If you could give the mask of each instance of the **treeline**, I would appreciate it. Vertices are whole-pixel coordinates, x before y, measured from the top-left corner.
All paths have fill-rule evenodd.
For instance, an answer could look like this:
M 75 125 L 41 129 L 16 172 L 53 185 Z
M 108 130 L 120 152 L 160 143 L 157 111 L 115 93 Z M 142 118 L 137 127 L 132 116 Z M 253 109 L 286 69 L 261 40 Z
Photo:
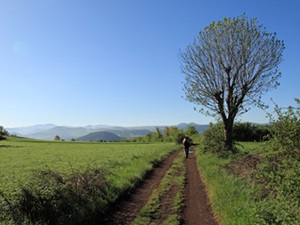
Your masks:
M 195 126 L 191 125 L 185 130 L 181 129 L 175 126 L 167 127 L 160 129 L 157 127 L 155 131 L 144 136 L 140 136 L 125 140 L 131 142 L 141 142 L 145 143 L 150 142 L 170 142 L 181 143 L 185 135 L 189 135 L 192 140 L 196 141 L 200 141 L 199 134 Z M 266 138 L 270 133 L 270 125 L 263 125 L 255 124 L 248 122 L 244 123 L 238 123 L 234 124 L 234 129 L 233 134 L 234 140 L 239 141 L 256 141 L 260 142 L 267 139 Z M 4 140 L 10 134 L 0 125 L 0 140 Z M 212 127 L 214 126 L 218 127 L 220 125 L 211 125 L 210 129 L 206 133 L 212 130 L 217 129 L 221 129 L 221 133 L 223 132 L 222 127 L 216 128 Z M 57 134 L 54 138 L 55 141 L 62 140 Z M 72 141 L 76 141 L 73 138 Z
M 152 142 L 174 142 L 179 145 L 182 141 L 185 135 L 189 135 L 191 139 L 196 139 L 200 136 L 195 126 L 190 125 L 192 126 L 188 126 L 186 130 L 181 129 L 175 126 L 167 127 L 163 128 L 162 130 L 157 127 L 155 131 L 144 136 L 135 137 L 127 140 L 127 141 L 132 142 L 145 142 L 143 143 Z
M 8 135 L 9 137 L 9 134 L 7 130 L 5 130 L 3 126 L 0 126 L 0 140 L 5 140 Z
M 235 141 L 247 141 L 245 142 L 251 141 L 255 141 L 260 142 L 266 140 L 271 133 L 270 130 L 270 125 L 265 125 L 255 124 L 248 122 L 243 123 L 239 122 L 234 124 L 233 133 L 233 137 Z
M 186 134 L 195 142 L 199 142 L 201 138 L 195 126 L 191 125 L 192 126 L 188 126 L 186 130 L 181 129 L 175 126 L 169 127 L 165 127 L 164 129 L 160 129 L 157 127 L 155 131 L 144 136 L 135 137 L 127 140 L 129 142 L 141 142 L 145 143 L 150 142 L 174 142 L 180 144 Z M 243 123 L 238 123 L 234 124 L 234 128 L 233 135 L 235 141 L 255 141 L 259 142 L 263 141 L 267 139 L 268 135 L 270 135 L 270 126 L 266 125 L 254 124 L 249 122 Z M 212 131 L 212 135 L 223 137 L 223 128 L 221 124 L 215 125 L 211 124 L 211 128 L 204 132 L 204 134 Z M 217 129 L 218 134 L 214 134 L 216 129 Z M 223 142 L 220 138 L 220 142 L 224 143 Z

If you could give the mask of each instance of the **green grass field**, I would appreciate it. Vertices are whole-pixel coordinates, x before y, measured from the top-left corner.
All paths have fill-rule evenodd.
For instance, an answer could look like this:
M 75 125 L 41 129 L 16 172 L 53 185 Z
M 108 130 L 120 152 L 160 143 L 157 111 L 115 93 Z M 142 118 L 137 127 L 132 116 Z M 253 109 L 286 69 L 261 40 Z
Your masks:
M 19 192 L 19 189 L 32 181 L 35 171 L 45 171 L 47 170 L 56 171 L 63 174 L 70 174 L 79 171 L 84 171 L 91 168 L 103 168 L 108 171 L 107 179 L 109 180 L 111 189 L 110 200 L 112 202 L 125 192 L 134 187 L 152 167 L 168 154 L 179 148 L 175 144 L 169 143 L 138 144 L 136 143 L 103 143 L 81 142 L 66 142 L 42 141 L 14 138 L 10 138 L 0 142 L 0 191 L 9 196 L 14 193 Z
M 75 170 L 83 170 L 94 167 L 101 167 L 107 169 L 111 174 L 109 178 L 119 187 L 130 186 L 135 179 L 141 179 L 145 172 L 152 168 L 152 164 L 159 161 L 165 156 L 179 147 L 174 144 L 170 143 L 136 144 L 132 143 L 103 143 L 81 142 L 65 142 L 41 141 L 13 138 L 9 138 L 8 140 L 0 142 L 0 190 L 6 193 L 13 191 L 21 185 L 27 182 L 34 170 L 44 170 L 49 169 L 66 173 L 70 173 Z
M 85 206 L 77 206 L 81 209 L 76 213 L 71 214 L 75 222 L 85 218 L 90 211 L 90 207 L 96 213 L 105 211 L 109 205 L 125 193 L 129 191 L 141 181 L 149 170 L 171 152 L 178 149 L 180 147 L 172 143 L 153 143 L 149 144 L 125 143 L 104 143 L 84 142 L 42 141 L 9 137 L 8 139 L 0 142 L 0 193 L 4 194 L 18 209 L 20 199 L 27 196 L 23 188 L 32 189 L 31 193 L 38 193 L 34 190 L 46 190 L 40 188 L 47 188 L 47 193 L 40 192 L 40 198 L 50 197 L 47 201 L 52 202 L 51 198 L 48 191 L 55 195 L 59 193 L 54 191 L 59 189 L 67 193 L 71 193 L 71 196 L 78 193 L 73 191 L 82 190 L 84 195 L 85 188 L 76 190 L 78 183 L 70 183 L 67 177 L 72 177 L 75 173 L 85 177 L 85 171 L 98 171 L 99 168 L 105 172 L 105 180 L 107 180 L 109 185 L 101 191 L 95 191 L 95 200 L 84 197 Z M 35 187 L 35 181 L 39 182 L 35 176 L 42 171 L 53 171 L 56 175 L 50 179 L 61 176 L 69 183 L 60 183 L 61 186 L 39 186 Z M 13 224 L 17 221 L 26 221 L 22 213 L 17 213 L 10 215 L 6 213 L 0 213 L 0 223 L 5 221 L 5 224 Z M 55 205 L 52 210 L 59 214 L 59 209 Z M 2 206 L 9 207 L 2 198 Z M 82 213 L 83 216 L 76 218 L 78 213 Z M 100 197 L 98 195 L 105 200 L 94 201 Z M 7 207 L 6 212 L 12 211 Z M 43 180 L 47 183 L 51 181 L 49 180 Z M 81 177 L 78 177 L 78 182 L 80 182 Z M 95 182 L 91 180 L 87 182 Z M 41 220 L 40 216 L 37 220 Z

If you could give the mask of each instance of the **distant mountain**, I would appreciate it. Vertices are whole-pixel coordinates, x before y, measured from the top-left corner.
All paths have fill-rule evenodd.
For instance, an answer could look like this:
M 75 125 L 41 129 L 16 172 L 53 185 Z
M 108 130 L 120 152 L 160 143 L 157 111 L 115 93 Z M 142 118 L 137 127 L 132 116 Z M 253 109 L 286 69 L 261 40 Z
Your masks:
M 31 133 L 33 134 L 27 134 L 26 137 L 37 139 L 53 140 L 56 135 L 58 135 L 61 139 L 68 140 L 77 138 L 87 134 L 91 132 L 90 131 L 84 128 L 80 127 L 71 127 L 57 126 L 50 129 L 41 131 L 42 132 Z
M 96 125 L 94 126 L 90 125 L 83 127 L 71 127 L 51 125 L 38 125 L 29 127 L 11 128 L 7 128 L 9 133 L 24 137 L 37 139 L 48 140 L 53 140 L 57 134 L 61 139 L 67 140 L 76 139 L 86 135 L 90 133 L 102 131 L 110 132 L 122 138 L 130 138 L 138 136 L 144 136 L 152 131 L 146 129 L 130 128 L 112 126 L 104 125 Z
M 162 130 L 167 126 L 148 126 L 128 127 L 124 127 L 104 125 L 90 125 L 83 127 L 77 127 L 57 126 L 53 124 L 47 124 L 43 125 L 39 125 L 27 127 L 13 128 L 5 128 L 9 133 L 24 137 L 46 140 L 53 140 L 57 134 L 61 139 L 67 140 L 76 139 L 82 137 L 91 133 L 99 132 L 103 131 L 112 133 L 121 138 L 130 138 L 138 136 L 144 136 L 150 133 L 155 131 L 156 127 Z M 184 130 L 185 131 L 188 126 L 195 126 L 195 127 L 200 135 L 207 129 L 209 128 L 209 125 L 202 125 L 194 123 L 182 123 L 175 126 Z
M 36 133 L 56 127 L 56 125 L 52 124 L 47 124 L 41 125 L 43 124 L 38 124 L 38 125 L 22 127 L 12 128 L 7 128 L 5 129 L 9 131 L 9 133 L 14 134 L 18 134 L 25 135 L 29 134 Z
M 188 126 L 194 126 L 200 135 L 202 135 L 204 131 L 208 129 L 209 127 L 209 125 L 208 124 L 204 124 L 188 123 L 181 123 L 177 125 L 177 127 L 183 129 L 184 131 L 186 130 Z
M 144 136 L 152 132 L 151 130 L 147 129 L 137 129 L 123 128 L 120 128 L 116 129 L 107 129 L 106 131 L 113 133 L 121 137 L 126 138 L 130 138 L 138 136 Z
M 88 125 L 83 127 L 90 130 L 108 129 L 113 128 L 113 126 L 107 125 L 103 125 L 99 124 L 101 125 Z
M 98 131 L 100 132 L 96 132 L 90 133 L 84 136 L 80 137 L 75 140 L 79 141 L 121 141 L 122 139 L 121 137 L 113 133 L 104 131 Z

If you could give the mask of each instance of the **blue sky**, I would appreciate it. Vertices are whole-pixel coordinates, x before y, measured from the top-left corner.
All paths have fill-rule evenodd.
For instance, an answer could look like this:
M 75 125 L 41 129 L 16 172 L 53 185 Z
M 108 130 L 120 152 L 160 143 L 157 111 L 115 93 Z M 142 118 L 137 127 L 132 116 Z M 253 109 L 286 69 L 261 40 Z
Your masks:
M 277 37 L 285 42 L 284 60 L 279 68 L 283 75 L 279 81 L 281 85 L 263 97 L 264 101 L 271 104 L 270 97 L 281 106 L 294 105 L 294 97 L 299 97 L 300 69 L 300 0 L 278 0 L 186 0 L 44 0 L 0 0 L 0 61 L 1 95 L 0 126 L 9 127 L 17 127 L 38 124 L 53 123 L 58 125 L 79 126 L 102 124 L 126 126 L 155 125 L 173 125 L 183 122 L 193 122 L 204 124 L 214 121 L 214 118 L 207 117 L 193 110 L 195 105 L 184 100 L 182 91 L 184 76 L 181 72 L 178 57 L 179 49 L 183 50 L 205 26 L 209 25 L 213 20 L 217 21 L 226 17 L 237 17 L 244 13 L 250 18 L 257 17 L 260 24 L 264 24 L 269 32 L 277 32 Z M 264 111 L 252 107 L 252 110 L 239 119 L 243 121 L 258 122 L 269 122 Z

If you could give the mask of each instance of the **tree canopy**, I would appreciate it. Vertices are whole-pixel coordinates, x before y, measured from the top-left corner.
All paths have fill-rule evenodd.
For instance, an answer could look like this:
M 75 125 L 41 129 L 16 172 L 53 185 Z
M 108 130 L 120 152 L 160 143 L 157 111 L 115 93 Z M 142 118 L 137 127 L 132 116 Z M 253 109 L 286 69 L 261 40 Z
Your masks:
M 184 91 L 187 100 L 201 106 L 199 111 L 208 115 L 215 116 L 223 121 L 225 129 L 224 137 L 226 145 L 232 146 L 232 129 L 234 120 L 237 116 L 247 112 L 252 105 L 264 108 L 266 106 L 261 99 L 262 95 L 272 89 L 276 88 L 279 84 L 278 79 L 282 76 L 278 70 L 278 66 L 282 61 L 282 55 L 285 47 L 283 41 L 277 39 L 276 34 L 267 32 L 266 28 L 259 24 L 256 18 L 249 20 L 245 15 L 235 18 L 225 18 L 215 23 L 214 21 L 208 26 L 204 28 L 194 40 L 184 51 L 180 51 L 181 70 L 185 76 Z

